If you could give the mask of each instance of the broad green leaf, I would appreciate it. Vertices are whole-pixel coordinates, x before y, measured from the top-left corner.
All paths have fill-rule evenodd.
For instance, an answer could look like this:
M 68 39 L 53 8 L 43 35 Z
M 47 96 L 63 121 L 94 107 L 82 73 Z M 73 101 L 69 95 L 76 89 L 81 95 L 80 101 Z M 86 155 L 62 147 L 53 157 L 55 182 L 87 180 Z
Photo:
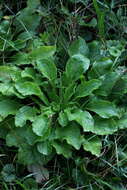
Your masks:
M 41 92 L 41 90 L 37 84 L 33 82 L 27 81 L 18 81 L 15 85 L 16 89 L 24 96 L 31 95 L 35 95 L 40 96 Z
M 44 115 L 41 115 L 37 116 L 32 125 L 33 127 L 33 132 L 37 135 L 43 137 L 45 136 L 47 131 L 48 131 L 48 128 L 50 128 L 50 123 L 48 117 L 42 116 Z
M 72 56 L 76 54 L 82 54 L 84 56 L 88 56 L 89 52 L 89 49 L 84 39 L 80 37 L 78 39 L 73 42 L 72 43 L 70 47 L 69 48 L 68 52 L 70 56 Z
M 7 120 L 8 120 L 8 118 L 3 120 L 0 116 L 0 137 L 1 139 L 6 139 L 6 137 L 10 130 L 10 124 L 12 128 L 12 126 L 14 126 L 14 121 L 13 124 L 12 124 L 12 122 L 9 121 L 9 122 Z M 2 122 L 2 120 L 4 121 Z M 10 123 L 11 123 L 11 124 Z M 11 124 L 12 124 L 12 125 Z
M 27 165 L 35 163 L 35 159 L 37 162 L 37 158 L 38 154 L 37 150 L 34 149 L 36 148 L 29 146 L 23 146 L 23 148 L 19 148 L 18 153 L 18 160 L 21 164 L 22 163 L 26 165 L 27 163 Z
M 118 125 L 119 129 L 126 129 L 127 127 L 127 113 L 125 112 L 122 117 L 118 120 Z
M 90 137 L 86 137 L 82 140 L 85 140 L 83 142 L 83 146 L 84 150 L 89 151 L 94 155 L 99 156 L 100 156 L 102 145 L 101 139 L 100 139 L 96 136 L 88 136 Z
M 40 1 L 38 0 L 35 1 L 29 0 L 27 2 L 27 8 L 31 9 L 35 9 L 40 3 Z
M 106 42 L 107 50 L 109 51 L 110 55 L 111 55 L 116 58 L 117 56 L 117 58 L 121 56 L 121 55 L 125 50 L 125 41 L 117 40 L 107 40 Z
M 127 91 L 127 80 L 125 75 L 124 77 L 120 77 L 120 79 L 116 81 L 116 82 L 112 89 L 112 93 L 111 93 L 114 99 L 115 97 L 116 101 L 118 99 L 124 95 Z
M 0 116 L 3 118 L 7 117 L 9 115 L 15 115 L 20 106 L 20 104 L 16 101 L 10 99 L 6 99 L 1 101 L 0 102 Z
M 75 54 L 77 55 L 73 55 L 68 61 L 66 67 L 66 74 L 68 79 L 72 81 L 75 81 L 79 79 L 83 73 L 85 73 L 88 69 L 90 64 L 90 60 L 82 55 L 80 54 Z
M 111 102 L 103 100 L 98 99 L 94 99 L 92 100 L 87 105 L 87 109 L 96 113 L 102 117 L 103 118 L 109 118 L 114 116 L 118 116 L 116 117 L 120 116 L 118 115 L 118 111 L 114 104 Z
M 52 157 L 50 156 L 46 157 L 48 156 L 43 156 L 42 154 L 37 151 L 36 146 L 31 146 L 26 145 L 22 146 L 20 149 L 19 147 L 18 156 L 18 160 L 19 162 L 24 164 L 27 165 L 38 163 L 41 163 L 46 164 Z
M 107 73 L 111 70 L 113 63 L 113 62 L 110 58 L 106 57 L 102 57 L 104 58 L 100 58 L 100 59 L 95 61 L 93 64 L 91 69 L 88 74 L 89 78 L 89 79 L 93 79 L 98 78 L 103 75 Z
M 118 47 L 113 46 L 109 48 L 109 52 L 112 56 L 117 57 L 119 57 L 121 55 L 122 51 L 118 49 L 116 48 Z
M 8 146 L 11 146 L 22 147 L 24 144 L 33 145 L 38 141 L 40 140 L 40 136 L 39 138 L 36 134 L 33 133 L 32 128 L 31 126 L 27 125 L 24 127 L 20 128 L 16 128 L 10 131 L 6 137 L 6 142 Z
M 3 19 L 1 22 L 0 29 L 0 33 L 1 37 L 9 39 L 7 38 L 11 36 L 9 35 L 12 35 L 10 29 L 9 31 L 10 26 L 10 22 L 9 19 Z M 3 47 L 1 47 L 2 52 L 3 51 Z M 1 12 L 1 16 L 3 16 L 3 12 L 2 14 Z M 1 3 L 3 3 L 2 0 Z M 3 17 L 3 18 L 4 18 L 5 17 Z M 1 41 L 2 41 L 2 40 L 1 39 Z M 2 44 L 3 46 L 3 43 Z M 4 46 L 4 48 L 5 48 L 5 47 Z
M 29 59 L 29 54 L 27 53 L 17 53 L 17 54 L 11 57 L 14 64 L 17 65 L 27 65 L 31 64 L 30 57 Z
M 9 96 L 14 95 L 14 87 L 12 83 L 8 82 L 6 83 L 0 83 L 0 93 L 2 93 L 4 95 Z
M 92 117 L 89 112 L 80 110 L 81 109 L 74 109 L 76 110 L 71 109 L 73 110 L 66 109 L 65 111 L 67 114 L 69 122 L 70 121 L 75 121 L 80 124 L 83 128 L 84 132 L 90 131 L 93 130 L 94 126 L 94 121 Z
M 17 15 L 17 18 L 15 22 L 14 23 L 16 26 L 17 32 L 21 32 L 23 30 L 27 31 L 28 34 L 35 33 L 35 31 L 40 22 L 40 21 L 42 17 L 40 14 L 37 14 L 37 9 L 40 5 L 40 1 L 38 0 L 34 1 L 30 0 L 27 0 L 27 6 L 23 9 L 20 10 L 20 14 Z
M 76 98 L 85 97 L 91 94 L 94 90 L 98 89 L 101 85 L 101 81 L 96 79 L 93 79 L 89 81 L 85 81 L 83 82 L 79 85 L 78 86 L 76 90 L 75 95 Z
M 37 66 L 38 70 L 42 73 L 43 76 L 44 74 L 44 78 L 45 77 L 52 81 L 57 78 L 57 69 L 55 65 L 53 60 L 51 58 L 49 59 L 42 59 L 37 61 Z
M 30 125 L 26 125 L 24 128 L 18 128 L 20 131 L 22 129 L 23 133 L 22 131 L 22 136 L 26 138 L 25 139 L 27 143 L 27 144 L 32 145 L 33 145 L 37 142 L 41 140 L 41 137 L 38 137 L 33 131 L 31 126 Z
M 3 168 L 1 172 L 1 174 L 5 182 L 13 182 L 16 178 L 15 172 L 16 172 L 14 167 L 13 164 L 6 164 Z
M 23 107 L 19 109 L 15 116 L 15 125 L 18 127 L 23 127 L 26 123 L 27 119 L 28 120 L 32 122 L 34 121 L 36 114 L 36 109 L 32 107 L 28 106 L 23 106 Z
M 44 141 L 46 142 L 41 142 L 37 143 L 37 149 L 41 154 L 48 155 L 52 152 L 52 148 L 50 143 L 48 142 L 50 141 Z
M 11 68 L 7 66 L 0 66 L 0 81 L 4 81 L 3 82 L 7 81 L 11 81 L 11 77 L 10 72 L 11 72 Z
M 99 87 L 100 88 L 96 90 L 95 93 L 102 96 L 108 96 L 110 93 L 111 95 L 112 89 L 119 78 L 120 76 L 115 72 L 111 72 L 107 73 L 107 74 L 102 76 L 99 78 L 102 82 L 102 85 Z
M 25 40 L 17 39 L 16 40 L 12 42 L 14 43 L 14 48 L 18 50 L 22 49 L 26 47 L 26 41 Z
M 7 146 L 11 146 L 9 147 L 13 146 L 20 147 L 21 145 L 22 144 L 23 144 L 22 138 L 20 141 L 19 139 L 21 138 L 18 136 L 13 134 L 15 133 L 12 132 L 10 133 L 6 136 L 6 142 Z
M 11 81 L 11 80 L 15 81 L 21 78 L 21 73 L 20 75 L 21 72 L 19 68 L 10 66 L 0 66 L 0 81 L 7 82 L 7 81 Z
M 42 46 L 38 48 L 32 50 L 32 53 L 31 51 L 29 55 L 32 60 L 35 60 L 46 59 L 52 56 L 53 56 L 54 52 L 55 54 L 56 48 L 55 46 Z
M 63 142 L 54 141 L 53 143 L 52 141 L 52 145 L 56 150 L 57 154 L 61 154 L 66 158 L 70 158 L 72 155 L 72 151 L 70 146 L 64 142 L 62 143 Z
M 1 91 L 2 95 L 9 96 L 14 96 L 14 95 L 18 97 L 19 98 L 23 98 L 23 96 L 19 93 L 18 93 L 14 87 L 14 84 L 12 82 L 8 82 L 6 83 L 0 83 L 0 93 Z
M 3 121 L 4 118 L 1 116 L 0 117 L 0 122 Z
M 112 118 L 108 119 L 100 118 L 99 116 L 95 116 L 97 117 L 94 117 L 95 124 L 92 132 L 99 135 L 107 135 L 112 134 L 118 130 L 118 124 L 117 120 L 116 120 Z
M 91 61 L 93 62 L 101 58 L 102 56 L 100 52 L 101 50 L 101 43 L 98 41 L 93 41 L 89 43 L 88 42 L 89 52 L 89 56 Z
M 121 77 L 125 84 L 124 85 L 123 93 L 126 94 L 127 92 L 127 74 L 126 74 Z
M 67 126 L 68 122 L 67 114 L 63 111 L 62 110 L 59 114 L 58 120 L 59 124 L 63 127 Z
M 75 149 L 79 150 L 81 146 L 82 140 L 80 132 L 80 127 L 78 125 L 74 125 L 73 123 L 65 127 L 64 128 L 64 129 L 60 127 L 56 129 L 56 138 L 61 139 L 62 141 L 62 139 L 67 141 L 68 144 L 72 145 Z
M 21 40 L 26 41 L 32 39 L 32 38 L 31 34 L 26 31 L 23 32 L 21 32 L 20 35 L 19 33 L 17 38 Z
M 36 76 L 36 72 L 35 69 L 34 69 L 30 67 L 26 67 L 21 73 L 21 75 L 23 78 L 27 77 L 33 79 L 34 80 Z
M 24 96 L 33 95 L 35 95 L 38 96 L 47 106 L 48 102 L 48 101 L 46 97 L 42 91 L 41 91 L 40 87 L 36 83 L 28 81 L 17 81 L 17 84 L 16 82 L 15 86 L 18 91 L 19 92 Z

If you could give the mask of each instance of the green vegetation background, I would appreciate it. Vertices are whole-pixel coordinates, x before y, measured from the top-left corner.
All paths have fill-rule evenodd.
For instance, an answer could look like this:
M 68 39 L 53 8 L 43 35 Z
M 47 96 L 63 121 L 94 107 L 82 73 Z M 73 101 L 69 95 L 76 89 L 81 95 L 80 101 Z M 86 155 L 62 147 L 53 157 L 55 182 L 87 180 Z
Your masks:
M 4 0 L 0 2 L 0 143 L 1 147 L 0 152 L 0 189 L 5 190 L 86 190 L 127 190 L 127 129 L 127 70 L 126 66 L 127 54 L 126 48 L 127 32 L 127 5 L 126 0 L 34 0 Z

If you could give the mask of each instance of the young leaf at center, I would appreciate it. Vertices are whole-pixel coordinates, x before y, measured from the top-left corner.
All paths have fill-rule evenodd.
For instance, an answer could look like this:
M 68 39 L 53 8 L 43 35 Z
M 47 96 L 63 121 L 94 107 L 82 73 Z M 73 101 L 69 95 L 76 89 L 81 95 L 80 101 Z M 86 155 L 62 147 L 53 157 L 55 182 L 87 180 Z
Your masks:
M 73 55 L 68 61 L 66 67 L 66 72 L 67 78 L 71 81 L 75 81 L 79 79 L 81 75 L 87 71 L 89 67 L 90 63 L 90 60 L 86 57 L 84 57 L 84 56 L 80 54 L 75 54 L 77 55 Z

